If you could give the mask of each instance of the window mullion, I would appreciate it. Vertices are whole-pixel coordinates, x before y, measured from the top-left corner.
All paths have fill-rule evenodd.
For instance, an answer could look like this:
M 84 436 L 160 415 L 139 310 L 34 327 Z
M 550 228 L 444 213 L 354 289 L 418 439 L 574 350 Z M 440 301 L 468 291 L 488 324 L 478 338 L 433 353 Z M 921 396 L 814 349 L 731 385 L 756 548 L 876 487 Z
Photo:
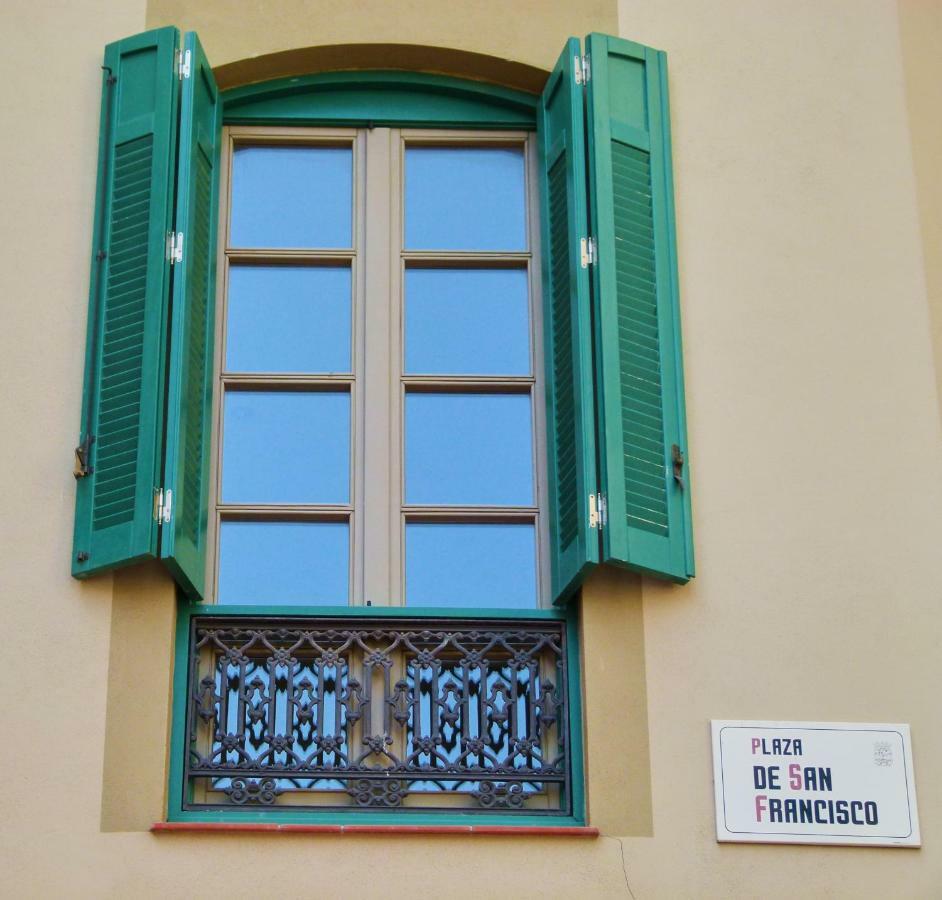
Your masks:
M 362 133 L 365 160 L 360 187 L 362 217 L 360 259 L 357 369 L 360 391 L 357 475 L 359 482 L 355 555 L 362 591 L 355 595 L 354 603 L 378 606 L 399 605 L 398 577 L 398 547 L 396 522 L 400 500 L 398 480 L 391 474 L 398 471 L 398 403 L 393 403 L 393 373 L 398 365 L 398 258 L 392 251 L 397 239 L 396 184 L 398 132 L 387 128 L 374 128 Z

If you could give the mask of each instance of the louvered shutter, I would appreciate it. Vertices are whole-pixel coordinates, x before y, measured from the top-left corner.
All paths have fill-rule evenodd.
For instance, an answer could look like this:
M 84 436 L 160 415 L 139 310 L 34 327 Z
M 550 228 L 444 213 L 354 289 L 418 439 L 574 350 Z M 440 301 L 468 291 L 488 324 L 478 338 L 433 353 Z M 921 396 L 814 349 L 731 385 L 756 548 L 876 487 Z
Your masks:
M 684 582 L 694 573 L 675 246 L 665 54 L 615 37 L 593 34 L 586 39 L 591 71 L 586 94 L 590 177 L 590 217 L 598 248 L 598 262 L 593 271 L 593 306 L 597 324 L 596 366 L 601 442 L 600 487 L 607 499 L 607 521 L 602 532 L 603 560 Z
M 542 210 L 542 250 L 549 502 L 553 597 L 558 603 L 579 586 L 587 569 L 599 559 L 598 533 L 589 527 L 588 495 L 596 491 L 596 461 L 589 279 L 580 259 L 580 240 L 587 235 L 585 140 L 582 92 L 575 80 L 575 66 L 581 55 L 579 40 L 570 39 L 549 79 L 542 96 L 537 116 Z
M 77 494 L 72 573 L 79 577 L 157 554 L 158 530 L 153 515 L 153 491 L 158 482 L 163 432 L 163 411 L 169 267 L 165 257 L 166 238 L 170 225 L 178 91 L 174 65 L 178 31 L 167 27 L 115 42 L 106 48 L 93 251 L 80 450 L 76 459 Z
M 188 75 L 182 82 L 175 232 L 183 235 L 181 262 L 174 267 L 172 293 L 165 474 L 162 482 L 170 493 L 170 521 L 161 533 L 160 555 L 188 594 L 203 600 L 207 535 L 214 322 L 214 297 L 219 139 L 221 132 L 221 104 L 212 72 L 195 32 L 184 35 L 184 65 L 189 64 Z

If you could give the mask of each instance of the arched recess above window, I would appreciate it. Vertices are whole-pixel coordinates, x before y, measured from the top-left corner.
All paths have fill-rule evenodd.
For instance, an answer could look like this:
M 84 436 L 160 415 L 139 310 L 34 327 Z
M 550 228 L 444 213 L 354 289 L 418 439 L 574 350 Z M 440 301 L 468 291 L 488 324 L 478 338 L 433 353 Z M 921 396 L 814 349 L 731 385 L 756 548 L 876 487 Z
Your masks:
M 408 127 L 513 129 L 536 129 L 537 95 L 488 83 L 439 74 L 393 70 L 367 70 L 363 71 L 337 71 L 289 77 L 232 88 L 222 94 L 224 106 L 224 123 L 234 125 L 286 124 L 358 127 L 381 126 Z

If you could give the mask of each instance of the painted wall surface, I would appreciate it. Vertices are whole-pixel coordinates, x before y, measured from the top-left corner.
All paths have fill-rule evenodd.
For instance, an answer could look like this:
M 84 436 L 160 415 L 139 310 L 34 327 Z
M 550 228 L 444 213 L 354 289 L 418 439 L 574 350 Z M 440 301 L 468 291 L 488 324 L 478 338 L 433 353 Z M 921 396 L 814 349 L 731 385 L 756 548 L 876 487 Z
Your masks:
M 892 0 L 688 0 L 583 4 L 459 2 L 360 3 L 91 0 L 69 3 L 8 0 L 0 6 L 4 198 L 0 253 L 4 278 L 0 415 L 5 425 L 2 599 L 7 679 L 0 716 L 9 729 L 0 840 L 0 895 L 30 897 L 227 896 L 408 896 L 434 889 L 450 897 L 790 897 L 798 893 L 847 897 L 934 897 L 942 890 L 942 730 L 936 693 L 942 678 L 939 551 L 942 542 L 942 463 L 926 284 L 935 258 L 926 248 L 933 136 L 922 86 L 931 42 L 920 40 Z M 68 577 L 74 487 L 70 462 L 78 426 L 102 52 L 106 41 L 168 22 L 198 30 L 214 64 L 336 43 L 429 44 L 548 69 L 567 34 L 606 29 L 669 51 L 698 578 L 686 587 L 668 587 L 620 573 L 603 573 L 586 588 L 582 606 L 590 816 L 602 839 L 154 835 L 145 829 L 163 810 L 173 588 L 159 569 L 146 567 L 80 584 Z M 924 845 L 920 850 L 716 845 L 713 832 L 709 718 L 910 722 Z
M 922 244 L 936 368 L 936 381 L 941 413 L 942 409 L 942 165 L 942 114 L 942 0 L 898 0 L 907 100 L 912 136 L 912 149 L 917 185 L 917 193 L 922 231 Z

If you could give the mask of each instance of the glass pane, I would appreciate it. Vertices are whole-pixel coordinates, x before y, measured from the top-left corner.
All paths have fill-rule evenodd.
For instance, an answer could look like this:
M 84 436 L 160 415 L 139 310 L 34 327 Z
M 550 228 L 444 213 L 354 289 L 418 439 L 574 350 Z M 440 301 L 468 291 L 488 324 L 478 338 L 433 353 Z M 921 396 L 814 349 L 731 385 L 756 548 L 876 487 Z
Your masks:
M 330 373 L 349 372 L 351 367 L 351 273 L 349 268 L 258 266 L 237 265 L 230 268 L 226 344 L 226 370 L 236 372 L 305 372 Z
M 240 147 L 235 150 L 233 161 L 231 224 L 230 240 L 233 247 L 346 248 L 352 246 L 352 149 L 347 147 Z
M 414 393 L 406 395 L 406 503 L 413 504 L 532 505 L 533 500 L 533 466 L 531 444 L 531 415 L 529 395 L 503 394 L 432 394 Z
M 224 503 L 346 503 L 349 495 L 350 398 L 348 393 L 269 391 L 230 391 L 225 395 L 222 498 Z
M 223 521 L 221 525 L 218 602 L 240 604 L 316 604 L 344 605 L 348 604 L 348 566 L 349 544 L 347 523 L 260 522 L 250 521 Z
M 527 249 L 523 148 L 412 147 L 406 149 L 405 180 L 405 245 L 407 249 L 423 249 L 519 251 Z
M 526 270 L 442 269 L 409 269 L 405 276 L 405 364 L 407 373 L 444 374 L 525 375 L 530 373 L 527 274 Z
M 406 605 L 425 607 L 431 606 L 481 608 L 531 608 L 536 606 L 535 528 L 530 524 L 407 524 L 406 529 Z

